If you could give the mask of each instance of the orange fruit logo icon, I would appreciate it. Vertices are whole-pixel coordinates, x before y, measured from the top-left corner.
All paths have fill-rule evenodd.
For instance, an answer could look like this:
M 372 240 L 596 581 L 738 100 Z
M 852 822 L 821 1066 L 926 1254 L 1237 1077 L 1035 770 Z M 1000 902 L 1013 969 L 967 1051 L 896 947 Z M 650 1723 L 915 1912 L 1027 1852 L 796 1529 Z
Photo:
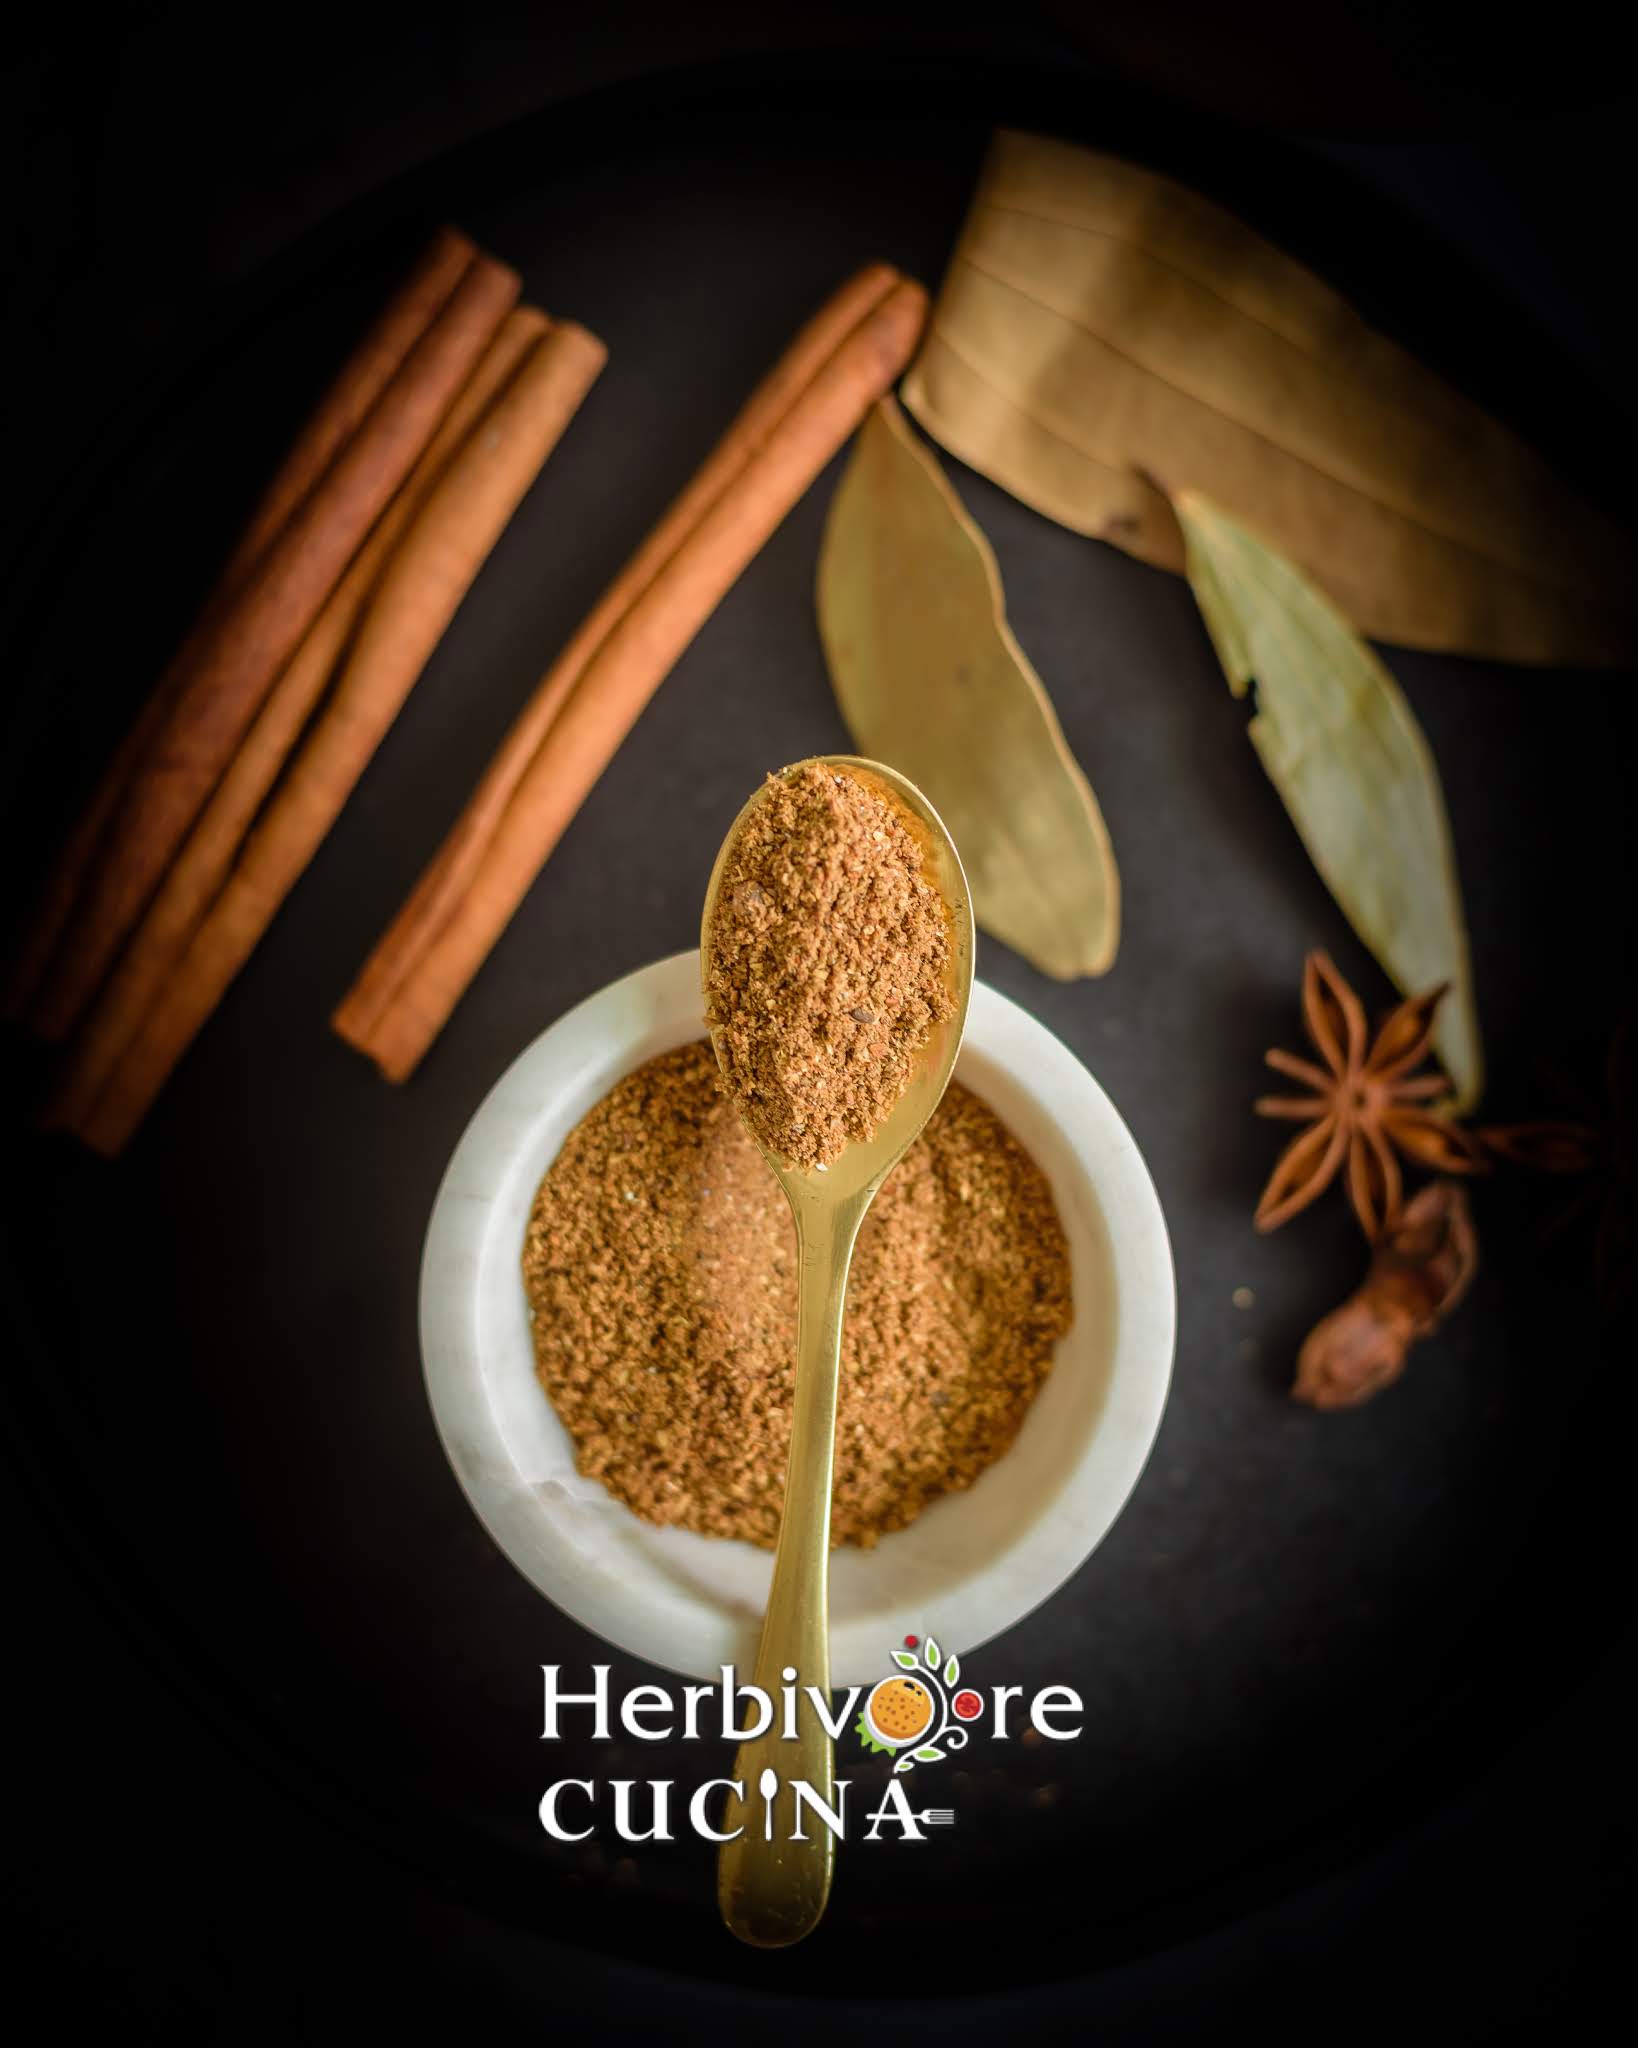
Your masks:
M 917 1679 L 895 1676 L 880 1681 L 870 1694 L 865 1711 L 866 1718 L 879 1740 L 888 1745 L 897 1746 L 914 1741 L 928 1730 L 934 1718 L 934 1701 L 928 1689 Z
M 917 1764 L 938 1762 L 951 1752 L 968 1746 L 968 1725 L 983 1713 L 983 1700 L 969 1688 L 959 1690 L 960 1664 L 957 1655 L 947 1654 L 934 1637 L 908 1633 L 889 1653 L 899 1671 L 874 1685 L 854 1726 L 863 1747 L 873 1753 L 898 1752 L 891 1767 L 895 1776 L 912 1770 Z

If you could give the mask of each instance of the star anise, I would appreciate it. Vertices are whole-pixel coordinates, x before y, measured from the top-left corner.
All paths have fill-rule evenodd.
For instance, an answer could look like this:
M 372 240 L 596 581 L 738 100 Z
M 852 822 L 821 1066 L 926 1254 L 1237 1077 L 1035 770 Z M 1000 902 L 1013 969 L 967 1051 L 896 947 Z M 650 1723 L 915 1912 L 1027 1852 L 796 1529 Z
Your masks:
M 1311 1091 L 1299 1097 L 1264 1097 L 1255 1104 L 1258 1114 L 1307 1124 L 1281 1155 L 1258 1204 L 1256 1227 L 1270 1231 L 1313 1203 L 1344 1167 L 1350 1202 L 1369 1242 L 1376 1243 L 1398 1225 L 1403 1212 L 1403 1178 L 1399 1155 L 1442 1174 L 1483 1172 L 1488 1161 L 1471 1136 L 1433 1104 L 1450 1093 L 1449 1081 L 1440 1072 L 1420 1072 L 1430 1055 L 1432 1033 L 1444 986 L 1402 1002 L 1370 1036 L 1363 1006 L 1325 952 L 1316 950 L 1305 961 L 1302 1002 L 1305 1027 L 1322 1065 L 1277 1049 L 1266 1052 L 1267 1063 Z

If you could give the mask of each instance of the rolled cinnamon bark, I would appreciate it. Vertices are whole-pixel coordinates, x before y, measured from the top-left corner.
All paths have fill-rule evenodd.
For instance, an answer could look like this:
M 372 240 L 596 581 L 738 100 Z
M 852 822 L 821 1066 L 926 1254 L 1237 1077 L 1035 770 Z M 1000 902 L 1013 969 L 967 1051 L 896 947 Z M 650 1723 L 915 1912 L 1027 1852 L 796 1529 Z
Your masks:
M 365 418 L 215 619 L 191 657 L 163 723 L 117 804 L 42 987 L 33 1020 L 44 1037 L 61 1038 L 76 1022 L 141 913 L 268 692 L 380 513 L 413 466 L 518 295 L 519 278 L 504 266 L 480 256 L 468 265 L 445 306 L 408 354 Z
M 455 912 L 495 833 L 507 805 L 568 695 L 603 642 L 750 462 L 844 341 L 896 286 L 899 274 L 886 264 L 873 264 L 853 276 L 808 322 L 746 402 L 729 429 L 581 624 L 521 711 L 448 836 L 393 925 L 383 936 L 335 1016 L 336 1030 L 362 1049 L 381 1018 L 431 947 L 444 920 Z
M 260 709 L 241 747 L 204 809 L 73 1039 L 41 1120 L 47 1126 L 74 1129 L 88 1117 L 108 1076 L 182 958 L 193 933 L 221 889 L 248 831 L 337 666 L 396 544 L 490 404 L 550 326 L 544 313 L 523 307 L 509 314 L 402 489 L 389 504 Z
M 169 979 L 113 1067 L 92 1109 L 77 1125 L 87 1143 L 110 1156 L 122 1149 L 176 1064 L 251 952 L 322 841 L 443 634 L 479 569 L 606 359 L 603 345 L 583 329 L 563 323 L 538 340 L 444 472 L 388 559 L 368 603 L 334 689 Z
M 188 666 L 204 640 L 205 631 L 368 412 L 411 349 L 446 303 L 478 252 L 465 236 L 449 228 L 440 230 L 411 273 L 344 363 L 263 493 L 208 596 L 196 624 L 165 669 L 60 848 L 8 972 L 2 1013 L 12 1021 L 23 1016 L 54 953 L 107 827 L 136 770 L 170 714 Z
M 232 590 L 256 563 L 370 412 L 411 351 L 447 304 L 480 253 L 460 231 L 445 226 L 439 230 L 404 282 L 346 360 L 263 493 L 222 572 L 220 583 Z
M 726 592 L 879 395 L 892 386 L 917 345 L 927 308 L 922 287 L 877 267 L 851 282 L 820 314 L 741 414 L 702 471 L 542 681 L 453 832 L 333 1017 L 334 1028 L 396 1081 L 412 1072 L 509 921 L 541 866 L 648 700 Z

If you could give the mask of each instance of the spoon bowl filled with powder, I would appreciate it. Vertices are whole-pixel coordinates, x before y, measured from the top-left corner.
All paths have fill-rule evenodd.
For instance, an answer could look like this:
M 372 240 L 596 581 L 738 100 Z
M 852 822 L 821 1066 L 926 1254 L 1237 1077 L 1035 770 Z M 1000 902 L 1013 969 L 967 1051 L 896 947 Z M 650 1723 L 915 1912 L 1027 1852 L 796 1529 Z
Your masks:
M 971 971 L 972 919 L 959 862 L 918 791 L 881 765 L 841 756 L 809 759 L 768 777 L 729 830 L 708 887 L 702 934 L 703 986 L 711 1035 L 730 1100 L 776 1171 L 831 1172 L 850 1147 L 865 1148 L 890 1124 L 899 1141 L 879 1147 L 871 1165 L 897 1155 L 933 1109 L 953 1061 Z

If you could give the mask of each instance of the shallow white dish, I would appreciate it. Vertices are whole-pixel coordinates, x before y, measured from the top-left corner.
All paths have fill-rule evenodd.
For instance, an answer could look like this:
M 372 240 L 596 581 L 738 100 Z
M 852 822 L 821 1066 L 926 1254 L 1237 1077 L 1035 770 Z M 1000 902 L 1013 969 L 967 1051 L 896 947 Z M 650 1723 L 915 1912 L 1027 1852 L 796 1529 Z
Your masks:
M 519 1262 L 534 1191 L 569 1131 L 616 1082 L 648 1058 L 704 1035 L 696 952 L 662 960 L 603 989 L 560 1019 L 517 1058 L 482 1104 L 455 1151 L 435 1203 L 422 1262 L 420 1321 L 426 1379 L 437 1426 L 455 1471 L 479 1517 L 518 1570 L 561 1608 L 607 1641 L 674 1671 L 713 1678 L 724 1662 L 749 1675 L 772 1557 L 750 1545 L 649 1526 L 575 1470 L 569 1438 L 537 1383 Z M 831 1565 L 832 1673 L 838 1686 L 872 1681 L 900 1636 L 928 1633 L 963 1654 L 1025 1617 L 1084 1561 L 1112 1525 L 1139 1477 L 1158 1428 L 1169 1383 L 1175 1328 L 1174 1274 L 1161 1207 L 1140 1153 L 1110 1101 L 1068 1048 L 1005 996 L 975 983 L 957 1076 L 993 1107 L 1049 1176 L 1071 1248 L 1074 1321 L 1012 1450 L 967 1490 L 949 1495 L 870 1551 L 838 1549 Z

